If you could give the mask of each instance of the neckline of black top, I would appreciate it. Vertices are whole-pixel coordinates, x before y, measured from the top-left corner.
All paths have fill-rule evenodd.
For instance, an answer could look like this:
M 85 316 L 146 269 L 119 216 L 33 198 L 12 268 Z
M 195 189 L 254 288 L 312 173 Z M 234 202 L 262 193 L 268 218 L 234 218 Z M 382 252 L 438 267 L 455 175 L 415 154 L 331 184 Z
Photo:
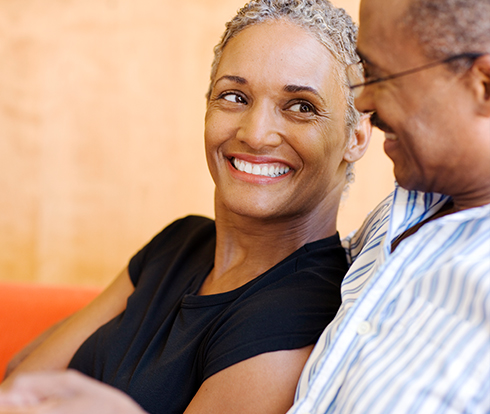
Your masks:
M 337 231 L 337 233 L 329 237 L 311 242 L 304 245 L 262 274 L 243 285 L 231 291 L 216 294 L 206 295 L 199 295 L 198 293 L 206 277 L 212 269 L 214 262 L 207 266 L 203 266 L 204 271 L 197 277 L 189 294 L 184 295 L 181 305 L 188 308 L 199 307 L 214 306 L 224 304 L 233 301 L 243 293 L 277 267 L 288 261 L 292 260 L 296 257 L 311 250 L 315 250 L 321 247 L 327 248 L 331 245 L 338 245 L 340 242 L 340 237 Z

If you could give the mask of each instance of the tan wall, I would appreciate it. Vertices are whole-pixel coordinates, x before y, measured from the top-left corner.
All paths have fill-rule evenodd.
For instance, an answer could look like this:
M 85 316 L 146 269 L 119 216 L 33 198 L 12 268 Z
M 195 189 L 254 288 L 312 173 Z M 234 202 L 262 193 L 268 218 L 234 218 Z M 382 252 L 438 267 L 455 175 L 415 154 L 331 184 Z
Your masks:
M 203 149 L 203 117 L 212 49 L 228 20 L 245 0 L 0 0 L 0 280 L 106 285 L 126 263 L 129 257 L 157 231 L 175 218 L 191 213 L 213 216 L 213 185 L 206 168 Z M 357 180 L 341 213 L 339 228 L 342 234 L 354 229 L 373 206 L 390 191 L 392 184 L 391 164 L 381 152 L 381 138 L 376 136 L 368 155 L 357 167 Z M 339 0 L 335 2 L 357 16 L 358 1 Z

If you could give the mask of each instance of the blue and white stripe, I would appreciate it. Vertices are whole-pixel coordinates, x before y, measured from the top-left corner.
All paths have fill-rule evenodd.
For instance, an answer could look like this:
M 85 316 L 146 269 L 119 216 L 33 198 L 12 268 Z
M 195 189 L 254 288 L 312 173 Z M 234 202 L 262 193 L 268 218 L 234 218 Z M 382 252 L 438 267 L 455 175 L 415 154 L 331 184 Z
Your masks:
M 297 401 L 288 414 L 346 413 L 408 413 L 490 413 L 490 205 L 463 211 L 436 219 L 424 225 L 414 234 L 400 243 L 395 252 L 391 254 L 391 243 L 398 235 L 438 211 L 448 199 L 444 196 L 407 191 L 398 186 L 394 193 L 380 204 L 358 232 L 344 240 L 344 245 L 353 263 L 342 284 L 342 305 L 334 321 L 328 326 L 319 340 L 304 370 L 297 389 Z

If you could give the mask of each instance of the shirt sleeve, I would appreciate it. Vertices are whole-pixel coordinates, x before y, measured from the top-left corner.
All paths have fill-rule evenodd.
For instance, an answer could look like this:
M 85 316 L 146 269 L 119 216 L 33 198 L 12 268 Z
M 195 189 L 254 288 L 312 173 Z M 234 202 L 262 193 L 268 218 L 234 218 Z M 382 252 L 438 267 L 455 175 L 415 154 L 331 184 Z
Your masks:
M 179 255 L 179 249 L 184 249 L 188 247 L 188 243 L 198 244 L 208 242 L 210 234 L 214 234 L 214 221 L 204 217 L 196 216 L 189 216 L 175 221 L 166 227 L 159 233 L 153 237 L 153 239 L 134 255 L 129 262 L 128 267 L 130 278 L 134 286 L 136 287 L 145 268 L 149 266 L 150 262 L 156 262 L 166 257 L 172 258 Z

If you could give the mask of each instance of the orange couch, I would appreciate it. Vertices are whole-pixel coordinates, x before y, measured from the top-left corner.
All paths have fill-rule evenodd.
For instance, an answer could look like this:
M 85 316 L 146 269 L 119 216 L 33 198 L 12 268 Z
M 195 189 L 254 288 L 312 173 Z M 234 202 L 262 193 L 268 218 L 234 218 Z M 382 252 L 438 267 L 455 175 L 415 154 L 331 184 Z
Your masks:
M 102 290 L 98 288 L 93 288 L 70 286 L 51 286 L 35 284 L 0 283 L 0 382 L 3 377 L 8 362 L 13 355 L 46 329 L 59 321 L 72 314 L 90 302 Z

